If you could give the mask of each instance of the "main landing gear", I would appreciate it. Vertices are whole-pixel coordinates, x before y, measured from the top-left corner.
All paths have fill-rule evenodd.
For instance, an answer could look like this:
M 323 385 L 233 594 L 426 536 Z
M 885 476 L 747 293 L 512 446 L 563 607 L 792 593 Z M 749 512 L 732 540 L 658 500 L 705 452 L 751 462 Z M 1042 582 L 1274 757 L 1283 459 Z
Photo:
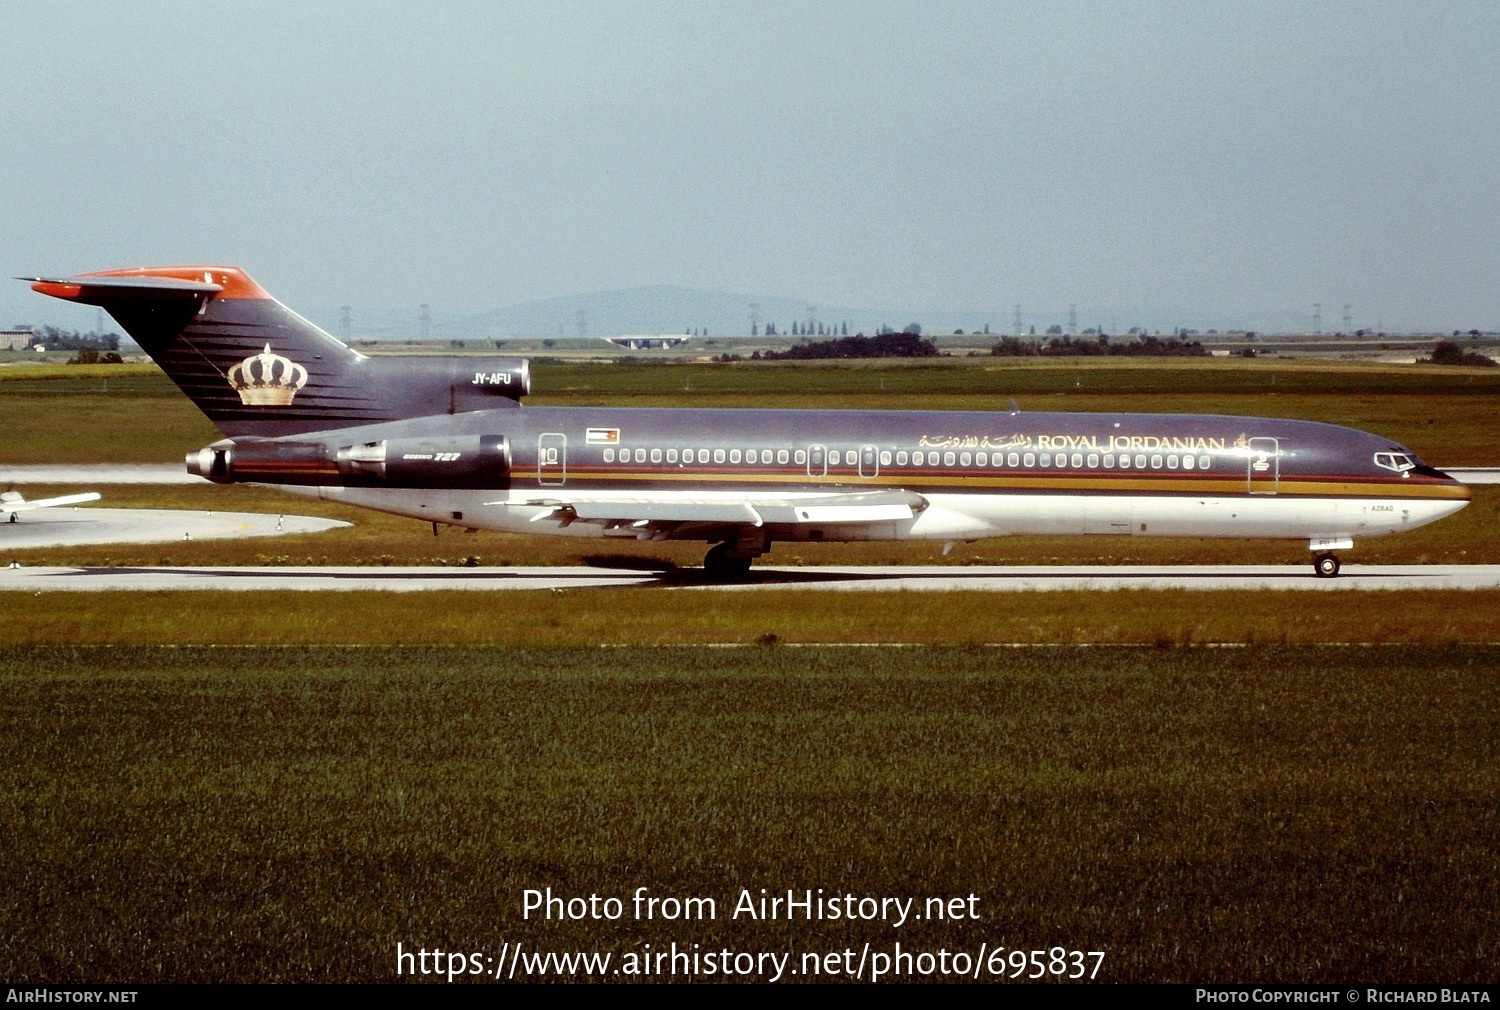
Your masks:
M 709 549 L 705 557 L 703 568 L 706 575 L 713 580 L 730 581 L 744 578 L 748 574 L 753 559 L 762 555 L 770 549 L 771 543 L 759 528 L 742 527 L 735 530 L 734 535 Z
M 1316 576 L 1322 578 L 1335 578 L 1340 572 L 1340 561 L 1335 554 L 1324 552 L 1315 555 L 1313 564 Z
M 722 543 L 710 548 L 704 559 L 703 568 L 706 575 L 717 580 L 728 580 L 741 578 L 749 573 L 752 557 L 731 553 L 730 544 Z

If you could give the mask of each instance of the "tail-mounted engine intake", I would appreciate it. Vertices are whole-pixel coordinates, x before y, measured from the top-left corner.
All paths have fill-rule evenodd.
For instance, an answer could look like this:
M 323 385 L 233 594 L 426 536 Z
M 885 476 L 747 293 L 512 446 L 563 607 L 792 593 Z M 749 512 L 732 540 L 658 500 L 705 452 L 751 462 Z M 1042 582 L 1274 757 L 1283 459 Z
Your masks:
M 499 435 L 430 438 L 402 438 L 350 444 L 281 440 L 247 440 L 216 444 L 186 455 L 188 472 L 219 483 L 251 482 L 290 485 L 462 489 L 502 489 L 508 487 L 511 461 L 507 437 Z
M 425 360 L 420 358 L 370 359 L 376 363 L 399 361 L 399 377 L 392 380 L 398 386 L 410 383 L 416 388 L 426 387 L 429 391 L 422 395 L 430 397 L 439 383 L 447 383 L 450 399 L 449 412 L 489 409 L 508 401 L 517 401 L 530 392 L 529 362 L 525 359 L 508 357 L 446 357 Z M 434 374 L 423 377 L 429 371 Z

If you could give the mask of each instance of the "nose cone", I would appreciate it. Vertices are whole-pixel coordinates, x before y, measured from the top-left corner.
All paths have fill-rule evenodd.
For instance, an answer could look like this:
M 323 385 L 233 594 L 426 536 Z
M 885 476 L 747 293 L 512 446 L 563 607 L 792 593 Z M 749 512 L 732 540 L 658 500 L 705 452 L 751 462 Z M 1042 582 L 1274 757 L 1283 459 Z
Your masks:
M 1429 487 L 1433 489 L 1432 497 L 1450 500 L 1460 503 L 1459 507 L 1471 500 L 1472 494 L 1469 484 L 1465 481 L 1448 473 L 1426 465 L 1421 465 L 1408 472 L 1411 477 L 1420 479 L 1424 487 Z
M 1412 529 L 1452 515 L 1465 507 L 1471 500 L 1471 488 L 1464 482 L 1448 474 L 1425 465 L 1420 465 L 1406 473 L 1404 482 L 1407 489 L 1404 495 L 1403 528 Z

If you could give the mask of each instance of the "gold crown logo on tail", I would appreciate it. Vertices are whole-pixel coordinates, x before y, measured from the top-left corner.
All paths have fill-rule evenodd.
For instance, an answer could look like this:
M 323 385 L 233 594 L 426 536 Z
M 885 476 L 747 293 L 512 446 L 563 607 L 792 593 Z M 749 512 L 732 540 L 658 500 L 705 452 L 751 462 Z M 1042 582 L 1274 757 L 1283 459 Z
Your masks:
M 238 393 L 243 404 L 251 406 L 286 406 L 292 404 L 296 394 L 308 381 L 308 373 L 306 368 L 283 356 L 272 353 L 267 343 L 262 353 L 248 357 L 230 369 L 227 376 L 229 383 Z

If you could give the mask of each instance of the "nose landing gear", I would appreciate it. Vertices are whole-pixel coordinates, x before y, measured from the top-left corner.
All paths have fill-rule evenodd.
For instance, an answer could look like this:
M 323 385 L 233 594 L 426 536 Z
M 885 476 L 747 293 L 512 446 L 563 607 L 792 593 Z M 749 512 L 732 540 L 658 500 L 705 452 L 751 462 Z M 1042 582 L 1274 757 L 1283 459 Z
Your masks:
M 1316 577 L 1325 578 L 1335 578 L 1340 572 L 1340 562 L 1338 557 L 1331 553 L 1324 552 L 1314 556 L 1314 569 Z

